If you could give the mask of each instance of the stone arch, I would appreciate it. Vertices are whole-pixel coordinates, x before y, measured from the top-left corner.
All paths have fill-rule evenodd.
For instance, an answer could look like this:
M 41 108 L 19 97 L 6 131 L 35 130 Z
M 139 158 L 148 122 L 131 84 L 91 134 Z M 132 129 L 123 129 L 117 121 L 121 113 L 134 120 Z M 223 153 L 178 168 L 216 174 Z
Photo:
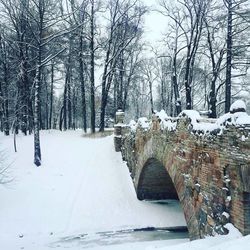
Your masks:
M 200 223 L 197 219 L 195 215 L 195 209 L 191 195 L 189 194 L 193 190 L 186 189 L 185 178 L 179 171 L 176 171 L 177 167 L 175 161 L 170 161 L 166 165 L 162 163 L 153 156 L 150 156 L 142 166 L 140 171 L 136 179 L 138 180 L 135 186 L 138 199 L 141 200 L 153 200 L 170 199 L 174 199 L 179 200 L 186 222 L 190 240 L 202 238 L 200 231 Z M 170 152 L 169 159 L 174 157 Z
M 154 158 L 149 158 L 144 165 L 141 171 L 137 187 L 137 196 L 139 200 L 156 200 L 173 199 L 178 200 L 178 195 L 176 191 L 175 187 L 170 176 L 166 170 L 163 164 L 158 160 Z

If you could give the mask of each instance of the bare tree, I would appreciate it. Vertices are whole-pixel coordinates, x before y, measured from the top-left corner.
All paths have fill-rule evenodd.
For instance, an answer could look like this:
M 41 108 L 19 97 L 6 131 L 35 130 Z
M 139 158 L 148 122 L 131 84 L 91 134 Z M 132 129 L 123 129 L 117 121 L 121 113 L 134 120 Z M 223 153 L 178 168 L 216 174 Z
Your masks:
M 108 98 L 115 71 L 117 66 L 119 67 L 119 85 L 115 87 L 118 94 L 117 98 L 122 102 L 122 96 L 124 84 L 124 76 L 125 52 L 129 45 L 134 42 L 140 33 L 140 27 L 142 19 L 143 14 L 145 13 L 145 9 L 137 4 L 139 1 L 133 1 L 128 0 L 124 1 L 118 0 L 111 0 L 108 7 L 110 15 L 108 30 L 108 36 L 105 48 L 106 52 L 103 72 L 102 79 L 102 89 L 101 104 L 100 127 L 100 131 L 103 131 L 105 126 L 105 114 L 107 103 Z M 118 102 L 118 108 L 123 109 L 123 104 Z
M 214 28 L 211 24 L 213 23 L 211 19 L 210 21 L 210 25 L 209 26 L 207 19 L 205 22 L 207 33 L 207 45 L 209 50 L 209 54 L 212 68 L 212 76 L 209 95 L 208 103 L 209 115 L 210 118 L 216 118 L 217 116 L 216 105 L 217 107 L 217 100 L 218 90 L 221 88 L 222 84 L 221 84 L 217 87 L 216 88 L 216 83 L 219 77 L 222 70 L 222 63 L 224 58 L 225 50 L 225 42 L 223 45 L 223 38 L 219 38 L 219 43 L 215 36 L 222 31 L 221 30 L 218 26 L 222 25 L 217 23 Z
M 192 109 L 192 90 L 191 90 L 193 74 L 193 68 L 195 61 L 196 55 L 199 45 L 204 25 L 204 19 L 206 15 L 208 1 L 202 0 L 185 0 L 177 1 L 176 7 L 171 7 L 168 5 L 166 0 L 161 1 L 161 5 L 163 8 L 162 13 L 172 19 L 179 27 L 183 34 L 185 38 L 186 48 L 186 60 L 184 80 L 186 97 L 186 109 Z

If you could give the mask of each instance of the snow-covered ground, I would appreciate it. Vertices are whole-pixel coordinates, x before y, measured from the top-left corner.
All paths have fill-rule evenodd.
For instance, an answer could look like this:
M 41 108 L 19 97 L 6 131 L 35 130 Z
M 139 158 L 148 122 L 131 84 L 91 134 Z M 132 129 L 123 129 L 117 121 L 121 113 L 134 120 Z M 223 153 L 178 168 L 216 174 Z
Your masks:
M 5 137 L 1 135 L 0 140 L 1 148 L 5 148 L 5 155 L 8 155 L 8 161 L 12 162 L 10 169 L 8 170 L 9 174 L 14 180 L 6 185 L 0 185 L 0 241 L 8 250 L 17 249 L 22 246 L 26 249 L 33 249 L 41 244 L 46 244 L 58 240 L 62 237 L 72 236 L 86 233 L 91 234 L 98 232 L 153 226 L 160 227 L 185 225 L 181 209 L 172 203 L 168 207 L 137 201 L 132 182 L 127 167 L 122 161 L 119 153 L 114 152 L 113 140 L 112 136 L 104 138 L 94 139 L 81 136 L 81 131 L 73 132 L 64 132 L 52 131 L 42 133 L 41 137 L 42 157 L 42 166 L 38 168 L 33 164 L 33 136 L 18 136 L 17 141 L 17 154 L 13 149 L 13 137 Z
M 126 166 L 122 161 L 120 154 L 114 152 L 112 136 L 96 139 L 83 137 L 81 131 L 71 132 L 50 131 L 41 133 L 42 159 L 42 166 L 38 168 L 33 165 L 33 136 L 17 136 L 17 143 L 18 152 L 14 154 L 13 143 L 13 137 L 5 137 L 0 133 L 0 149 L 4 149 L 4 153 L 8 158 L 4 161 L 11 163 L 8 174 L 13 180 L 5 185 L 0 185 L 0 250 L 13 250 L 24 249 L 28 250 L 69 249 L 75 250 L 84 248 L 116 250 L 131 249 L 137 250 L 144 249 L 166 248 L 171 250 L 190 249 L 211 249 L 215 250 L 224 249 L 250 249 L 250 237 L 241 237 L 236 231 L 229 236 L 209 238 L 202 241 L 190 242 L 186 239 L 155 241 L 134 242 L 102 246 L 94 245 L 95 239 L 101 236 L 95 233 L 153 226 L 153 227 L 183 226 L 185 223 L 181 209 L 177 204 L 171 203 L 167 206 L 138 201 Z M 85 239 L 93 241 L 92 245 L 84 245 Z

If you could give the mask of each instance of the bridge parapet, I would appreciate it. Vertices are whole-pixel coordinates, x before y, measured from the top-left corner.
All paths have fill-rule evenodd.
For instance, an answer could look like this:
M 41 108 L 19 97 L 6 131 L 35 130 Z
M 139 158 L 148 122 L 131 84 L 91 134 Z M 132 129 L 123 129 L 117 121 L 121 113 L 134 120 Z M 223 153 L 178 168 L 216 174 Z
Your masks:
M 152 121 L 141 120 L 136 124 L 130 125 L 131 129 L 123 125 L 121 128 L 119 148 L 124 159 L 127 163 L 139 199 L 159 199 L 171 197 L 175 190 L 182 206 L 191 239 L 201 238 L 208 235 L 224 234 L 228 232 L 226 225 L 229 221 L 244 234 L 250 234 L 250 118 L 242 112 L 226 115 L 217 120 L 201 119 L 196 112 L 184 111 L 179 118 L 172 118 L 157 114 L 153 116 Z

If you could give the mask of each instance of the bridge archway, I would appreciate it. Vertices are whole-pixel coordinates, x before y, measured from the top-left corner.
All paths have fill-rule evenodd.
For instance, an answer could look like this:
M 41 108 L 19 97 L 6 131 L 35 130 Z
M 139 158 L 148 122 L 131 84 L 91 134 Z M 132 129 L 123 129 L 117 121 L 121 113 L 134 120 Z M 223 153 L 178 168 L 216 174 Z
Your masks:
M 183 192 L 184 188 L 183 177 L 181 174 L 177 174 L 174 166 L 164 166 L 160 161 L 155 158 L 151 157 L 145 163 L 141 169 L 136 187 L 137 196 L 139 200 L 165 200 L 169 199 L 174 200 L 179 200 L 186 222 L 187 227 L 189 234 L 191 240 L 203 237 L 200 234 L 199 226 L 199 222 L 198 222 L 194 212 L 195 210 L 191 197 L 186 192 L 185 198 Z
M 175 187 L 170 176 L 161 162 L 154 158 L 149 158 L 146 162 L 143 167 L 139 178 L 137 189 L 137 196 L 139 200 L 161 200 L 170 199 L 179 200 L 178 197 Z
M 174 186 L 176 191 L 170 193 L 177 193 L 186 221 L 189 233 L 190 239 L 202 238 L 207 235 L 224 234 L 228 231 L 225 226 L 229 221 L 244 234 L 249 234 L 250 230 L 250 219 L 249 214 L 250 194 L 250 139 L 246 136 L 250 133 L 249 124 L 238 126 L 227 124 L 224 131 L 215 129 L 209 133 L 206 131 L 195 130 L 188 117 L 174 119 L 170 119 L 166 122 L 175 126 L 175 130 L 169 129 L 162 130 L 159 117 L 153 116 L 152 125 L 147 130 L 137 125 L 137 130 L 129 132 L 126 126 L 120 126 L 121 133 L 116 135 L 116 145 L 118 145 L 122 153 L 123 159 L 127 162 L 136 191 L 139 199 L 156 199 L 172 198 L 166 190 Z M 169 184 L 169 179 L 173 181 L 173 185 Z M 159 169 L 158 173 L 153 169 Z

